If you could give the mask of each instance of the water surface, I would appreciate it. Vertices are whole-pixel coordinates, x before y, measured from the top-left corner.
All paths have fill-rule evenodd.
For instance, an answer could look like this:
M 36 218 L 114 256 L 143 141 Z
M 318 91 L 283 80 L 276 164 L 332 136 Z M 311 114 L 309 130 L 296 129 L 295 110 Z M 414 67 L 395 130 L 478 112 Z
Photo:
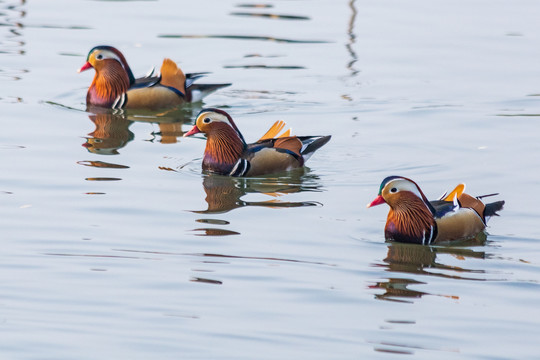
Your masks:
M 0 104 L 2 127 L 0 134 L 0 221 L 3 244 L 0 265 L 0 354 L 7 359 L 266 359 L 289 358 L 314 359 L 403 358 L 488 359 L 536 359 L 540 332 L 540 243 L 538 197 L 540 87 L 538 2 L 522 0 L 510 2 L 348 1 L 272 1 L 257 3 L 227 1 L 4 1 L 0 1 Z M 431 199 L 463 181 L 472 195 L 499 192 L 507 204 L 500 216 L 491 220 L 487 236 L 453 246 L 425 247 L 384 242 L 383 233 L 387 207 L 364 208 L 375 197 L 381 180 L 388 175 L 402 175 L 415 179 Z M 121 49 L 138 76 L 170 56 L 187 72 L 211 71 L 203 81 L 234 83 L 200 102 L 174 111 L 113 114 L 86 111 L 85 96 L 92 73 L 76 74 L 92 46 L 108 43 Z M 258 179 L 232 179 L 201 174 L 202 138 L 182 138 L 199 110 L 207 105 L 228 110 L 249 142 L 258 139 L 276 119 L 284 119 L 298 135 L 332 134 L 332 140 L 309 160 L 307 169 Z

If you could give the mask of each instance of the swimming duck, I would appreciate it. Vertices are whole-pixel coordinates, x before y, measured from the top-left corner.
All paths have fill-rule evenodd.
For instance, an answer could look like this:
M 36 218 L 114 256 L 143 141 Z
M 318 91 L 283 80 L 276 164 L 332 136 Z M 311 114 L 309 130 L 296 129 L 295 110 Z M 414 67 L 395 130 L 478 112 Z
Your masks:
M 278 121 L 255 143 L 247 144 L 230 115 L 224 111 L 214 108 L 202 109 L 197 117 L 196 124 L 184 137 L 193 135 L 197 133 L 204 133 L 208 136 L 202 164 L 203 170 L 213 173 L 232 176 L 256 176 L 290 170 L 302 167 L 311 155 L 330 140 L 330 136 L 290 136 L 290 129 L 278 136 L 285 126 L 284 121 Z
M 145 77 L 136 79 L 122 53 L 114 47 L 101 45 L 92 48 L 88 54 L 86 63 L 77 71 L 82 72 L 91 68 L 95 68 L 95 75 L 87 93 L 87 105 L 116 109 L 131 108 L 159 109 L 178 106 L 183 103 L 200 101 L 203 97 L 220 88 L 231 85 L 229 84 L 194 84 L 195 81 L 207 73 L 184 74 L 172 60 L 165 58 L 161 67 L 160 75 L 154 76 L 153 71 Z
M 434 201 L 428 201 L 426 197 L 418 185 L 410 179 L 399 176 L 389 176 L 382 181 L 378 195 L 367 207 L 388 203 L 390 207 L 385 228 L 385 237 L 390 240 L 409 243 L 429 244 L 447 241 L 473 238 L 485 229 L 488 218 L 492 216 L 498 216 L 497 212 L 503 208 L 504 201 L 500 201 L 484 204 L 481 199 L 495 194 L 480 196 L 476 198 L 464 193 L 465 185 L 461 183 L 451 192 Z

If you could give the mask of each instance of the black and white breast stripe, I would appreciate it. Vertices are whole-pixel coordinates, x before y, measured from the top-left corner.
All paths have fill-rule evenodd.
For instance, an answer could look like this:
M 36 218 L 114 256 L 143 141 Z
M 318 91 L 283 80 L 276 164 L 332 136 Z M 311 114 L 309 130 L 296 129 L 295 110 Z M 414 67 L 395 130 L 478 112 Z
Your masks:
M 250 168 L 250 164 L 248 160 L 242 158 L 238 160 L 229 174 L 229 176 L 238 177 L 245 176 L 249 170 Z
M 112 109 L 122 109 L 125 105 L 127 102 L 127 95 L 128 94 L 124 93 L 119 96 L 116 99 L 112 105 Z
M 424 230 L 423 232 L 422 243 L 424 245 L 428 244 L 427 245 L 431 244 L 434 239 L 436 235 L 436 232 L 434 226 L 430 226 L 430 232 L 428 233 Z

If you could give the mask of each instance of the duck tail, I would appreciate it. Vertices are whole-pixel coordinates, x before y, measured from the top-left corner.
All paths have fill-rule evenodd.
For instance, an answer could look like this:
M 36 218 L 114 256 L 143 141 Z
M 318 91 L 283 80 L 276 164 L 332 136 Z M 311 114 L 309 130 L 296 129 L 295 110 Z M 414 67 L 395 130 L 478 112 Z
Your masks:
M 185 85 L 186 77 L 182 70 L 178 67 L 176 63 L 170 59 L 166 58 L 163 62 L 160 72 L 161 72 L 161 84 L 165 86 L 174 88 L 183 94 L 185 93 Z
M 327 135 L 328 136 L 316 136 L 298 137 L 303 144 L 302 148 L 300 152 L 306 161 L 314 152 L 324 145 L 330 140 L 331 136 Z
M 187 82 L 186 95 L 190 102 L 194 102 L 201 101 L 205 97 L 219 89 L 232 85 L 230 83 L 218 84 L 199 84 L 197 83 L 193 84 L 193 80 L 188 78 Z
M 496 213 L 501 210 L 502 210 L 505 203 L 504 199 L 501 201 L 497 201 L 492 203 L 486 204 L 484 212 L 484 215 L 486 218 L 492 216 L 500 216 Z

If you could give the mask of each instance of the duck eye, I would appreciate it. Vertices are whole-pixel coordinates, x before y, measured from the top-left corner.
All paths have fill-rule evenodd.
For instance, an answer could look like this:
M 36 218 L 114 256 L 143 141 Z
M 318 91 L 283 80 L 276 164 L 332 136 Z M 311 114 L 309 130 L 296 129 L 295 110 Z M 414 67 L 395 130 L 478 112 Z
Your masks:
M 207 124 L 211 122 L 211 119 L 209 118 L 205 118 L 204 117 L 203 122 Z
M 97 60 L 102 60 L 103 59 L 103 55 L 102 54 L 98 54 L 96 57 Z
M 396 193 L 397 192 L 397 188 L 394 187 L 390 189 L 391 194 L 392 193 Z

